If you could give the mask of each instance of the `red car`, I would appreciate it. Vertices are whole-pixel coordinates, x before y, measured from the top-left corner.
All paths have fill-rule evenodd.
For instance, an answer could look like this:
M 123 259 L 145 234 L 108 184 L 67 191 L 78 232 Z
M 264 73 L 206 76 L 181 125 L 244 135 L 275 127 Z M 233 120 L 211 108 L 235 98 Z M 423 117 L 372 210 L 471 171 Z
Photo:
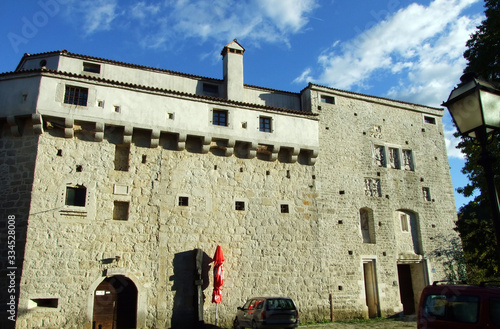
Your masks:
M 425 287 L 422 292 L 418 310 L 417 329 L 443 329 L 447 328 L 460 329 L 500 328 L 500 287 L 488 285 L 490 283 L 482 283 L 479 285 L 468 285 L 440 284 L 436 281 L 433 285 Z

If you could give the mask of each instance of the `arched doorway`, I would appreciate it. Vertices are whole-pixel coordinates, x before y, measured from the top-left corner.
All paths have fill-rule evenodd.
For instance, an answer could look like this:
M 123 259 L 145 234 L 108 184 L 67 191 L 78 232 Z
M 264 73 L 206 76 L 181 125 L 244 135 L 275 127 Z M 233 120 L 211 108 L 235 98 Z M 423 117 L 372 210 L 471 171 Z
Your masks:
M 134 283 L 129 279 L 124 276 L 118 275 L 104 279 L 97 287 L 94 292 L 94 299 L 92 329 L 111 329 L 136 328 L 137 324 L 137 289 Z

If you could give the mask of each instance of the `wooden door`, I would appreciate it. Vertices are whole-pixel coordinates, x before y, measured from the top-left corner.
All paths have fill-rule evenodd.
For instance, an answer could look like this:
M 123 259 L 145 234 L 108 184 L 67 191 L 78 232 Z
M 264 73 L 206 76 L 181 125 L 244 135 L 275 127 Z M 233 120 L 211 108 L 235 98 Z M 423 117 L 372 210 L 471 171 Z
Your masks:
M 105 280 L 95 289 L 94 295 L 93 326 L 93 329 L 116 329 L 117 294 L 116 291 L 112 284 L 109 281 Z

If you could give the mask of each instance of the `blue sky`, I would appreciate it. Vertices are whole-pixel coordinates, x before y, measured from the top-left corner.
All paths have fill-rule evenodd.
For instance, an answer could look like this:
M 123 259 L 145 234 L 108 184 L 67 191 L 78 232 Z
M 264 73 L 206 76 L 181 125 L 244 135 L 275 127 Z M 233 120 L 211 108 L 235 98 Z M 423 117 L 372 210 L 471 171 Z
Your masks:
M 24 53 L 36 53 L 66 49 L 71 52 L 214 78 L 223 78 L 220 52 L 223 46 L 236 38 L 246 48 L 244 78 L 246 83 L 275 89 L 298 92 L 310 82 L 356 92 L 437 107 L 444 101 L 457 83 L 466 63 L 462 56 L 466 41 L 483 19 L 483 0 L 432 0 L 422 1 L 385 0 L 186 0 L 142 1 L 115 0 L 26 0 L 22 1 L 4 1 L 0 15 L 1 55 L 0 72 L 13 71 Z M 463 165 L 462 155 L 454 148 L 453 127 L 447 112 L 444 119 L 453 184 L 455 188 L 464 186 L 468 180 L 459 172 Z M 468 201 L 455 193 L 457 208 Z

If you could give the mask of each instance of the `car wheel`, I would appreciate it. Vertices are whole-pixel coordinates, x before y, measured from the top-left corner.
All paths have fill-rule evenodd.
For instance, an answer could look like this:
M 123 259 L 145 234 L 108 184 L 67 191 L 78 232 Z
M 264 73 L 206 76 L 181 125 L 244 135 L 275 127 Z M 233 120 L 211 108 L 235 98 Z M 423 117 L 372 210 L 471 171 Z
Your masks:
M 254 321 L 252 321 L 252 329 L 258 329 L 257 323 Z
M 242 326 L 241 328 L 239 322 L 237 318 L 236 317 L 233 323 L 233 329 L 242 329 Z

